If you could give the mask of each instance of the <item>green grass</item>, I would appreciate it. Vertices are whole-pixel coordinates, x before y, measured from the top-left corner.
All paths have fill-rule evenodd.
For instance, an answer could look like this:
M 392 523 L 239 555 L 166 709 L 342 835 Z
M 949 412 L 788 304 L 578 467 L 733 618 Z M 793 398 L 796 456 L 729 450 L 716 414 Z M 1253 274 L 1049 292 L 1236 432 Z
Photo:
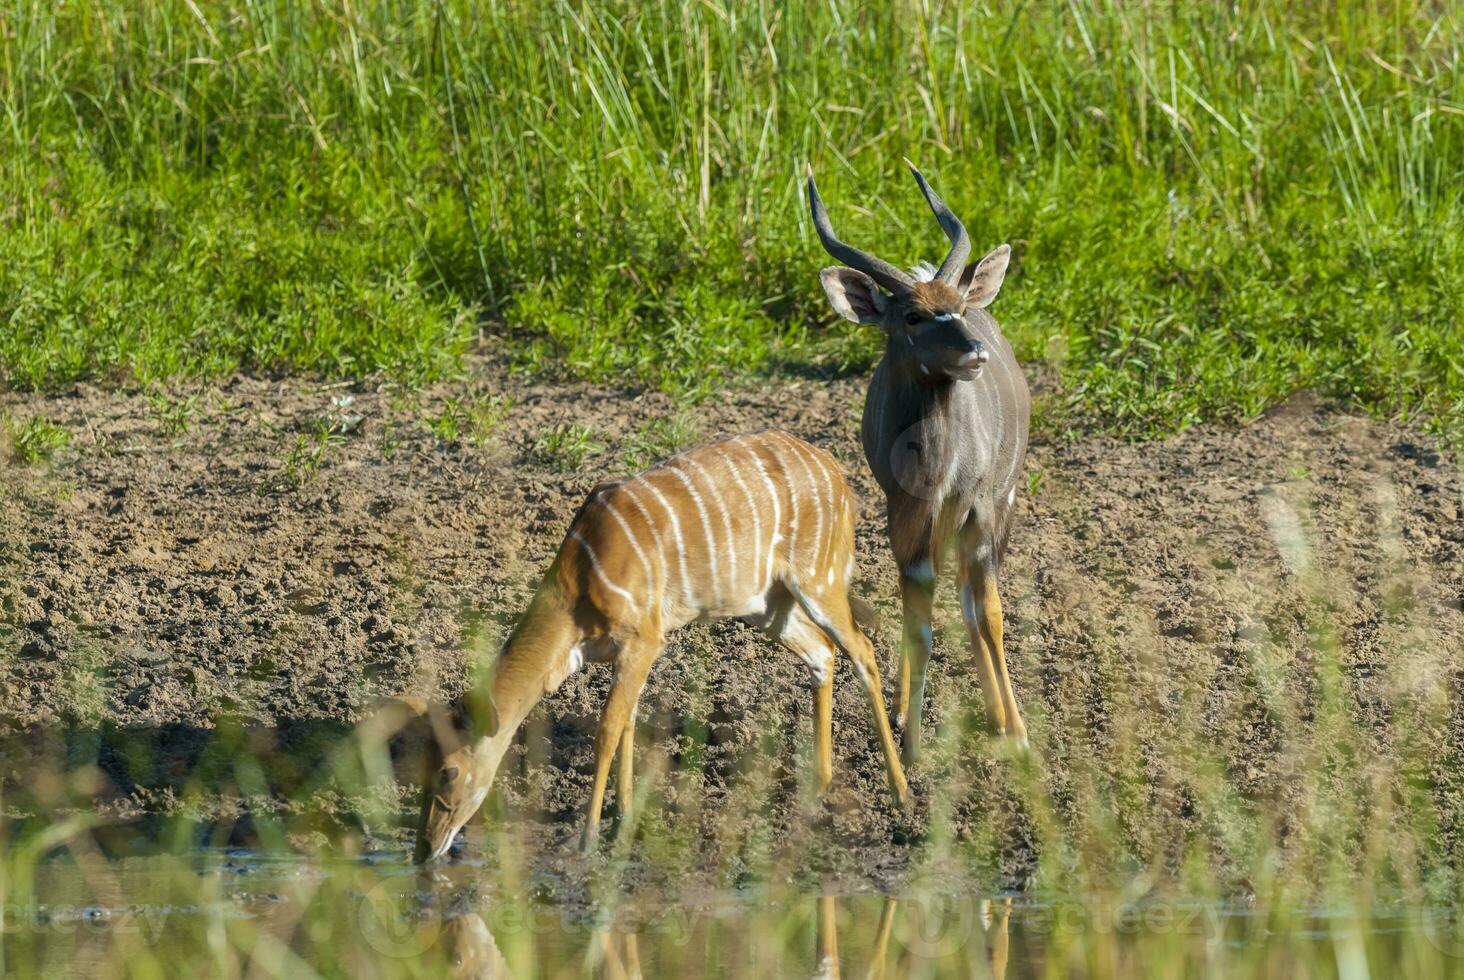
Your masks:
M 513 405 L 512 398 L 490 393 L 479 393 L 462 398 L 450 397 L 445 400 L 442 411 L 424 420 L 425 427 L 440 441 L 446 443 L 466 442 L 471 445 L 481 446 L 490 441 Z
M 298 490 L 312 483 L 332 451 L 344 441 L 345 437 L 329 425 L 321 422 L 313 432 L 299 434 L 281 459 L 278 469 L 258 485 L 257 492 L 260 496 Z
M 625 468 L 632 471 L 642 470 L 662 459 L 697 442 L 703 436 L 693 417 L 684 411 L 671 416 L 652 418 L 641 424 L 633 435 L 627 439 L 622 450 L 622 458 Z
M 535 439 L 529 449 L 528 455 L 534 462 L 559 472 L 570 472 L 579 468 L 588 457 L 603 450 L 605 446 L 596 439 L 592 430 L 582 424 L 560 424 L 551 428 Z
M 460 371 L 464 352 L 485 335 L 524 370 L 708 392 L 725 379 L 823 364 L 864 371 L 879 349 L 873 331 L 833 323 L 816 281 L 825 259 L 808 227 L 801 187 L 805 165 L 815 167 L 841 233 L 904 264 L 939 255 L 941 239 L 899 159 L 915 158 L 966 220 L 980 248 L 1011 241 L 1017 261 L 996 309 L 1025 359 L 1052 363 L 1064 383 L 1047 427 L 1080 423 L 1143 436 L 1207 419 L 1249 417 L 1297 389 L 1315 389 L 1385 414 L 1423 415 L 1452 432 L 1464 416 L 1464 214 L 1464 99 L 1459 16 L 1446 4 L 1112 4 L 821 4 L 541 3 L 244 4 L 58 5 L 25 0 L 0 13 L 0 91 L 6 149 L 0 164 L 0 372 L 15 387 L 55 387 L 79 378 L 148 381 L 242 370 L 427 381 Z
M 71 435 L 69 431 L 39 416 L 34 416 L 22 422 L 7 415 L 0 415 L 0 449 L 4 450 L 3 454 L 16 463 L 32 465 L 51 459 L 57 451 L 71 444 Z

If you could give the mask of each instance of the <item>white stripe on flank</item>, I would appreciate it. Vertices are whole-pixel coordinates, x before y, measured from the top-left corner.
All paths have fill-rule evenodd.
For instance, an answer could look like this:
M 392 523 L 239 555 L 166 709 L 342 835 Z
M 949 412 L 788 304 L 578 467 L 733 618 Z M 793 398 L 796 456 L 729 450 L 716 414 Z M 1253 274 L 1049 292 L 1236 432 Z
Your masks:
M 748 452 L 763 482 L 773 505 L 774 518 L 768 548 L 767 570 L 765 580 L 762 584 L 760 591 L 765 592 L 771 587 L 774 563 L 776 555 L 775 549 L 780 537 L 780 531 L 782 524 L 781 506 L 775 487 L 755 449 L 743 443 L 744 437 L 739 436 L 732 441 Z
M 712 533 L 707 509 L 705 503 L 688 475 L 677 467 L 667 465 L 665 471 L 675 476 L 683 483 L 692 499 L 700 518 L 703 532 L 707 542 L 710 570 L 713 602 L 718 601 L 722 595 L 719 572 L 719 559 L 715 539 Z
M 820 509 L 819 533 L 822 534 L 822 516 L 826 511 L 830 519 L 829 536 L 823 539 L 825 546 L 822 554 L 818 556 L 819 560 L 832 563 L 832 539 L 837 528 L 838 516 L 834 512 L 835 502 L 835 478 L 826 466 L 822 453 L 812 447 L 805 447 L 816 464 L 820 473 L 824 478 L 828 488 L 827 499 L 819 499 Z
M 819 542 L 822 541 L 823 509 L 817 495 L 816 481 L 811 468 L 807 463 L 801 446 L 798 441 L 789 436 L 784 435 L 784 441 L 788 443 L 792 456 L 797 459 L 800 467 L 808 478 L 809 484 L 809 494 L 814 504 L 814 515 L 816 519 L 814 551 L 812 564 L 816 564 L 818 559 L 817 550 Z M 795 509 L 796 514 L 796 504 L 798 495 L 794 493 Z M 794 552 L 790 543 L 790 555 Z
M 738 581 L 737 566 L 737 549 L 729 511 L 723 498 L 718 490 L 712 473 L 701 463 L 692 456 L 681 461 L 684 465 L 695 468 L 703 476 L 712 497 L 722 515 L 722 523 L 726 533 L 726 546 L 729 565 L 730 591 L 736 594 Z
M 749 505 L 749 512 L 754 525 L 753 545 L 754 551 L 752 566 L 754 573 L 762 566 L 761 554 L 762 544 L 759 508 L 756 501 L 741 474 L 738 462 L 729 455 L 725 455 L 725 461 L 733 479 L 741 490 Z
M 659 572 L 656 578 L 663 596 L 668 583 L 666 558 L 661 536 L 649 512 L 632 489 L 630 483 L 622 484 L 622 490 L 627 498 L 645 521 L 652 540 L 653 548 L 659 560 Z
M 594 571 L 606 587 L 626 600 L 635 611 L 639 607 L 631 594 L 611 581 L 605 572 L 594 550 L 577 530 L 571 530 L 568 535 L 583 548 L 592 565 Z
M 610 501 L 602 498 L 600 502 L 622 530 L 643 567 L 648 585 L 654 583 L 655 577 L 651 564 L 648 557 L 642 548 L 630 526 L 610 502 Z
M 670 518 L 672 531 L 675 541 L 681 581 L 683 599 L 689 604 L 696 606 L 696 601 L 692 591 L 686 562 L 684 541 L 676 514 L 669 502 L 657 487 L 647 479 L 642 478 L 642 481 L 665 510 Z

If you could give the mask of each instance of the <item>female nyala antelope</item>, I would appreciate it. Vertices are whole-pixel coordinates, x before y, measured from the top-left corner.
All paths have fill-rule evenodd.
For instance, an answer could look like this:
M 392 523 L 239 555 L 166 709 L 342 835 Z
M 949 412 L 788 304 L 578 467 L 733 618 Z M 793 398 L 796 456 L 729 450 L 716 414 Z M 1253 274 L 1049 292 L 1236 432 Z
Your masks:
M 446 754 L 425 793 L 415 860 L 440 857 L 486 797 L 515 732 L 536 703 L 589 661 L 613 664 L 614 676 L 595 739 L 596 770 L 588 810 L 585 847 L 595 844 L 612 757 L 620 749 L 617 797 L 623 813 L 631 803 L 635 707 L 651 666 L 661 651 L 665 632 L 698 619 L 738 616 L 797 654 L 809 668 L 816 694 L 815 747 L 819 790 L 832 780 L 832 683 L 835 649 L 849 657 L 871 701 L 894 795 L 904 801 L 907 786 L 886 713 L 872 644 L 856 626 L 847 589 L 854 567 L 854 499 L 833 456 L 785 433 L 773 431 L 713 443 L 675 456 L 635 477 L 596 487 L 573 519 L 555 561 L 496 660 L 481 735 Z
M 922 268 L 913 276 L 874 256 L 839 241 L 810 175 L 808 191 L 814 226 L 828 254 L 849 266 L 822 269 L 821 281 L 833 309 L 848 320 L 878 325 L 886 333 L 886 349 L 868 388 L 862 423 L 863 449 L 887 500 L 887 533 L 901 576 L 903 607 L 903 657 L 897 706 L 907 764 L 918 754 L 924 679 L 932 648 L 931 617 L 935 577 L 948 550 L 958 548 L 963 613 L 977 661 L 989 722 L 994 730 L 1026 745 L 1026 731 L 1006 668 L 998 578 L 1027 444 L 1030 407 L 1028 388 L 1013 351 L 986 307 L 996 298 L 1006 271 L 1010 249 L 1004 244 L 969 266 L 970 241 L 966 229 L 911 164 L 917 183 L 952 245 L 939 269 Z

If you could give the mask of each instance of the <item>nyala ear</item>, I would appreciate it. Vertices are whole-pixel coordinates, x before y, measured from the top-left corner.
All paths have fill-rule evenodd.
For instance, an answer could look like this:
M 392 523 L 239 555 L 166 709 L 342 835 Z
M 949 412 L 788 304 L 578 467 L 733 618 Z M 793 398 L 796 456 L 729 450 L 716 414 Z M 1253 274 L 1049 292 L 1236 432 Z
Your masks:
M 842 267 L 829 267 L 821 270 L 820 277 L 825 292 L 833 309 L 842 317 L 855 323 L 876 324 L 881 322 L 887 300 L 870 277 L 853 269 Z
M 462 703 L 448 705 L 411 695 L 403 695 L 379 699 L 360 727 L 363 737 L 370 741 L 385 741 L 401 733 L 412 731 L 431 739 L 445 755 L 469 740 L 471 733 Z M 493 724 L 496 731 L 496 711 Z
M 1001 287 L 1008 265 L 1010 253 L 1009 245 L 1002 244 L 978 261 L 968 266 L 960 278 L 960 291 L 965 295 L 967 308 L 982 309 L 989 305 L 996 297 Z
M 477 737 L 497 735 L 500 723 L 498 711 L 488 684 L 476 684 L 466 692 L 454 711 L 460 727 Z

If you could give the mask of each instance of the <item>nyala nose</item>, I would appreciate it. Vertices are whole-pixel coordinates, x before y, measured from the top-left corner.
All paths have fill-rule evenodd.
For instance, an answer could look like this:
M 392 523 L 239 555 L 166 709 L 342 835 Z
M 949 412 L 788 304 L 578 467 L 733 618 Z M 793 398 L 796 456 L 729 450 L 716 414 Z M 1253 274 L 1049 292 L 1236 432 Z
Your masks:
M 958 364 L 963 367 L 984 365 L 989 359 L 989 353 L 983 344 L 979 342 L 974 342 L 959 359 Z

